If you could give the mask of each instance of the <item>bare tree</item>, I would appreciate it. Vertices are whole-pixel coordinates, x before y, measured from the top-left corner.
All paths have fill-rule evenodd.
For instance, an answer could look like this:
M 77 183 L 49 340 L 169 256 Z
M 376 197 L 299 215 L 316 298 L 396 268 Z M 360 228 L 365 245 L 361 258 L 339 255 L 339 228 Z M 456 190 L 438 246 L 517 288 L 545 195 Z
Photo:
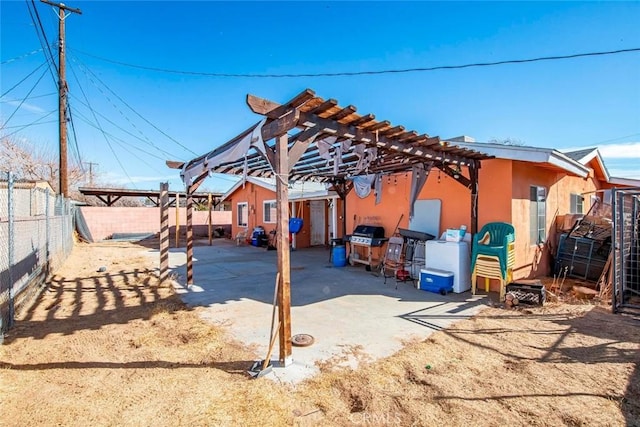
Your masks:
M 0 137 L 0 172 L 11 172 L 19 179 L 41 181 L 47 181 L 53 189 L 58 189 L 59 169 L 59 163 L 56 155 L 50 152 L 46 148 L 39 147 L 26 140 L 21 140 L 9 137 Z M 77 188 L 84 178 L 84 174 L 79 165 L 71 163 L 67 174 L 71 188 Z

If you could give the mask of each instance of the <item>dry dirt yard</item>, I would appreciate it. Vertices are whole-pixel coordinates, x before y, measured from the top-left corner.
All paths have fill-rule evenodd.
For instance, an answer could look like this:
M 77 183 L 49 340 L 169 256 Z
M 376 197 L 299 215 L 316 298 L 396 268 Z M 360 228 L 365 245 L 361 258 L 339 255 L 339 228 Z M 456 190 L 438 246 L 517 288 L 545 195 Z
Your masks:
M 637 319 L 611 314 L 603 308 L 584 304 L 549 304 L 544 307 L 508 311 L 497 307 L 488 307 L 473 319 L 462 321 L 419 342 L 411 342 L 393 356 L 361 365 L 356 371 L 323 364 L 322 374 L 295 386 L 248 378 L 245 372 L 253 361 L 264 357 L 228 337 L 225 331 L 200 320 L 199 310 L 186 308 L 168 286 L 157 286 L 155 266 L 136 243 L 113 243 L 77 244 L 71 256 L 31 308 L 21 313 L 19 320 L 0 348 L 0 426 L 48 425 L 142 425 L 165 426 L 188 425 L 234 426 L 335 425 L 504 426 L 611 426 L 640 425 L 640 324 Z M 105 265 L 106 272 L 95 271 Z

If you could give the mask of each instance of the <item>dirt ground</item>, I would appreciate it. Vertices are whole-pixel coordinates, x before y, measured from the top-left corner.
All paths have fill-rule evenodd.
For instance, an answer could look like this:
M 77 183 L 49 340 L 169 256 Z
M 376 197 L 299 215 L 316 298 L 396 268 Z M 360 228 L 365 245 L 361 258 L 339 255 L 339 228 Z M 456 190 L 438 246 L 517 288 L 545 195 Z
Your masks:
M 626 316 L 610 314 L 607 309 L 583 302 L 550 304 L 516 310 L 488 307 L 474 318 L 435 333 L 423 341 L 411 342 L 393 356 L 361 365 L 357 370 L 333 367 L 330 363 L 323 364 L 321 374 L 294 387 L 266 379 L 250 380 L 244 371 L 262 355 L 228 337 L 224 329 L 203 322 L 197 309 L 186 308 L 167 286 L 157 285 L 155 266 L 136 243 L 77 244 L 71 256 L 31 308 L 21 313 L 17 324 L 0 347 L 0 425 L 152 425 L 156 426 L 201 425 L 223 426 L 340 425 L 495 426 L 499 425 L 640 426 L 640 321 Z

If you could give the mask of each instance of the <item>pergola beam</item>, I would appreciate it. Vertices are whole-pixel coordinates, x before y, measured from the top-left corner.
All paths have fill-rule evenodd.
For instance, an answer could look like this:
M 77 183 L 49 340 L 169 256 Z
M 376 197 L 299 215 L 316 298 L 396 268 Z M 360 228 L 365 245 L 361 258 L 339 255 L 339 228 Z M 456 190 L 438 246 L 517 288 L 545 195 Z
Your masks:
M 401 152 L 407 155 L 414 155 L 428 160 L 447 161 L 462 164 L 467 164 L 468 160 L 454 154 L 448 156 L 444 153 L 436 151 L 427 146 L 437 144 L 441 141 L 438 137 L 427 138 L 426 143 L 418 146 L 405 144 L 391 139 L 368 130 L 363 130 L 354 126 L 343 124 L 308 113 L 300 112 L 299 126 L 303 126 L 309 128 L 315 127 L 324 133 L 351 139 L 355 142 L 360 142 L 372 147 L 375 146 L 385 148 L 391 151 Z

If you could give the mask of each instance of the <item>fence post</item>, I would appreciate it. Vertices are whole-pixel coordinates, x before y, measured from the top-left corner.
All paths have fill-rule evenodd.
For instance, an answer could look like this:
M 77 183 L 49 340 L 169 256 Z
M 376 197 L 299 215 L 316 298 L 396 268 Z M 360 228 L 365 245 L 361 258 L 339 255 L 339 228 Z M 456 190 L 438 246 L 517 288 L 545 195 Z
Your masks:
M 50 244 L 51 240 L 50 219 L 50 195 L 49 188 L 45 188 L 45 225 L 46 233 L 45 231 L 46 240 L 45 247 L 46 277 L 48 277 L 50 270 L 51 255 Z
M 15 309 L 14 304 L 14 291 L 13 266 L 15 262 L 15 229 L 14 206 L 13 196 L 14 184 L 14 177 L 12 173 L 8 172 L 7 180 L 8 182 L 8 234 L 9 239 L 8 246 L 9 288 L 9 315 L 7 328 L 12 327 L 14 322 L 14 314 Z

